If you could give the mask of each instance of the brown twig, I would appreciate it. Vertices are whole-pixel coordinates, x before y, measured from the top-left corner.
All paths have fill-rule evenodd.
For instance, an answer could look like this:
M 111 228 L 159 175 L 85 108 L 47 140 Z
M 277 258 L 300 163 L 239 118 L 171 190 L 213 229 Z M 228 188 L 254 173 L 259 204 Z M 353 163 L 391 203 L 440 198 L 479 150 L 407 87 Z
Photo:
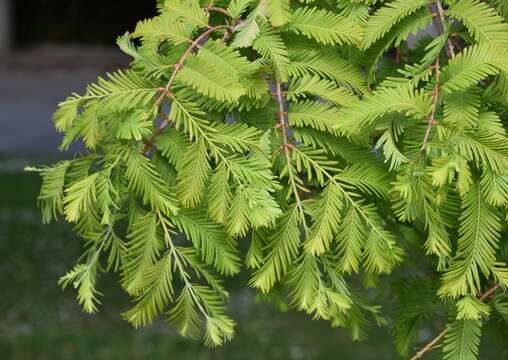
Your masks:
M 421 358 L 428 352 L 434 349 L 439 342 L 445 337 L 448 332 L 448 328 L 444 328 L 440 333 L 413 356 L 410 360 L 416 360 Z M 501 288 L 501 284 L 498 283 L 483 294 L 477 297 L 481 301 L 486 301 L 490 300 L 493 295 Z
M 287 113 L 284 108 L 284 99 L 281 82 L 277 81 L 276 86 L 276 92 L 275 94 L 278 105 L 278 126 L 281 130 L 283 138 L 283 146 L 285 155 L 289 157 L 289 151 L 288 147 L 289 141 L 289 137 L 287 131 L 288 127 L 287 117 Z
M 441 74 L 439 53 L 433 66 L 436 77 L 434 89 L 432 93 L 433 98 L 432 111 L 429 117 L 427 126 L 421 150 L 423 153 L 427 148 L 432 127 L 437 124 L 436 117 L 437 109 L 439 104 L 440 86 L 440 76 Z M 429 12 L 431 13 L 433 23 L 438 36 L 444 33 L 445 29 L 445 20 L 444 11 L 440 0 L 431 0 L 428 5 Z M 446 48 L 447 56 L 452 58 L 455 57 L 455 52 L 453 42 L 448 38 Z M 437 12 L 434 12 L 434 5 L 435 5 Z
M 444 14 L 444 10 L 440 0 L 430 0 L 428 7 L 431 14 L 434 27 L 438 36 L 444 33 L 445 29 L 445 24 L 446 20 Z M 446 49 L 448 57 L 455 58 L 455 52 L 453 43 L 449 38 L 447 41 Z M 435 7 L 437 12 L 434 12 L 433 4 Z
M 490 299 L 496 292 L 498 290 L 501 288 L 501 284 L 499 283 L 497 284 L 491 288 L 482 295 L 478 297 L 480 301 L 483 301 L 490 300 Z
M 436 118 L 437 108 L 439 104 L 440 86 L 440 77 L 441 73 L 440 66 L 440 59 L 438 55 L 436 61 L 434 65 L 435 77 L 435 84 L 434 89 L 432 94 L 433 98 L 433 101 L 431 114 L 429 117 L 427 126 L 421 150 L 423 152 L 426 150 L 429 140 L 432 127 L 437 123 Z
M 228 29 L 231 27 L 227 25 L 218 25 L 216 26 L 211 26 L 204 32 L 194 40 L 181 57 L 178 62 L 174 67 L 174 70 L 169 80 L 164 88 L 161 92 L 161 95 L 157 99 L 155 104 L 159 107 L 166 96 L 172 97 L 174 96 L 171 92 L 171 88 L 175 80 L 178 73 L 183 67 L 188 57 L 197 49 L 201 46 L 201 42 L 209 37 L 214 32 L 221 29 Z M 155 140 L 162 134 L 164 130 L 169 124 L 171 120 L 167 116 L 152 136 L 152 137 L 145 142 L 145 146 L 142 152 L 145 154 L 153 148 Z
M 275 83 L 276 89 L 274 97 L 278 105 L 278 122 L 276 127 L 282 132 L 282 142 L 281 148 L 286 159 L 289 182 L 295 197 L 296 204 L 301 215 L 305 234 L 307 236 L 310 230 L 305 220 L 305 214 L 300 194 L 295 179 L 295 174 L 293 174 L 292 161 L 290 151 L 295 147 L 289 140 L 289 126 L 288 113 L 285 109 L 285 99 L 284 92 L 282 89 L 282 85 L 280 81 L 276 79 Z
M 432 350 L 436 344 L 438 344 L 441 340 L 447 333 L 447 328 L 444 329 L 444 330 L 439 333 L 436 337 L 425 346 L 416 354 L 409 360 L 416 360 L 422 358 L 423 355 L 428 352 Z
M 205 7 L 205 11 L 210 12 L 215 12 L 220 13 L 226 16 L 227 17 L 232 17 L 232 16 L 227 10 L 222 8 L 209 5 L 206 9 Z

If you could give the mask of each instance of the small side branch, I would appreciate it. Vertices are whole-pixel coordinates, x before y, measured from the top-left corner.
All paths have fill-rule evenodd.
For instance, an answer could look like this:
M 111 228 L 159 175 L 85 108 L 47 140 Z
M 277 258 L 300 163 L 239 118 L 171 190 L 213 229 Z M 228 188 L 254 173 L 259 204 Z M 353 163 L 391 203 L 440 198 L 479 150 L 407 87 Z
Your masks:
M 445 25 L 446 21 L 442 4 L 440 0 L 431 1 L 428 6 L 430 12 L 431 12 L 433 24 L 435 29 L 438 36 L 444 33 L 445 29 Z M 453 43 L 451 39 L 448 39 L 446 46 L 447 55 L 452 58 L 455 57 L 455 51 Z
M 440 78 L 441 74 L 440 65 L 440 60 L 439 56 L 438 56 L 434 65 L 435 77 L 435 84 L 432 95 L 433 97 L 433 101 L 431 114 L 429 117 L 427 126 L 421 150 L 423 152 L 425 151 L 428 145 L 429 140 L 432 127 L 437 124 L 436 117 L 437 109 L 439 104 L 440 88 Z
M 433 95 L 433 101 L 431 114 L 428 119 L 428 122 L 421 149 L 422 153 L 426 150 L 429 140 L 432 127 L 437 124 L 436 118 L 437 110 L 439 105 L 441 68 L 440 67 L 440 59 L 439 53 L 433 66 L 435 74 L 435 84 L 432 95 Z M 445 32 L 445 24 L 446 22 L 442 5 L 440 0 L 431 0 L 428 5 L 429 12 L 431 13 L 434 26 L 438 36 Z M 447 55 L 450 58 L 456 57 L 453 43 L 449 37 L 445 46 Z
M 218 30 L 231 28 L 227 25 L 219 25 L 215 26 L 211 26 L 204 32 L 194 40 L 181 57 L 174 67 L 174 70 L 169 80 L 166 85 L 161 91 L 161 95 L 157 99 L 155 103 L 158 108 L 166 96 L 172 97 L 174 96 L 171 91 L 171 88 L 179 72 L 184 66 L 186 61 L 190 55 L 202 46 L 202 42 L 207 40 L 212 33 Z M 169 124 L 171 120 L 167 116 L 152 136 L 152 137 L 145 142 L 145 146 L 143 151 L 144 155 L 152 149 L 156 140 L 163 132 Z
M 231 18 L 232 16 L 226 9 L 210 5 L 204 9 L 206 10 L 204 11 L 211 12 L 216 12 L 222 14 L 227 17 L 229 17 Z
M 489 301 L 501 287 L 501 286 L 500 282 L 493 287 L 491 288 L 482 295 L 479 296 L 479 300 L 482 301 Z
M 433 339 L 428 343 L 409 360 L 416 360 L 421 358 L 428 352 L 434 349 L 439 342 L 446 336 L 449 329 L 445 328 Z M 489 301 L 497 291 L 501 288 L 501 284 L 499 283 L 477 297 L 481 301 Z
M 306 237 L 310 231 L 305 219 L 305 214 L 302 201 L 300 196 L 295 178 L 297 175 L 293 173 L 292 160 L 290 150 L 294 148 L 293 144 L 290 143 L 289 139 L 290 137 L 288 132 L 289 128 L 288 119 L 288 114 L 285 110 L 285 100 L 284 93 L 282 89 L 282 85 L 280 81 L 276 79 L 276 90 L 274 97 L 278 105 L 278 121 L 277 128 L 282 132 L 282 148 L 286 161 L 288 172 L 288 176 L 290 185 L 295 198 L 296 204 L 300 213 Z
M 289 155 L 289 141 L 288 128 L 287 113 L 284 108 L 284 97 L 281 84 L 278 80 L 276 83 L 276 91 L 275 95 L 278 106 L 278 128 L 281 129 L 282 134 L 283 138 L 283 148 L 285 155 Z
M 425 354 L 433 349 L 444 337 L 447 333 L 447 328 L 446 328 L 438 334 L 435 338 L 426 345 L 416 354 L 409 360 L 416 360 L 422 358 L 424 354 Z
M 202 42 L 210 36 L 214 32 L 218 30 L 230 28 L 228 25 L 218 25 L 216 26 L 212 26 L 210 27 L 193 41 L 191 45 L 190 45 L 174 67 L 174 70 L 165 88 L 165 90 L 157 100 L 156 104 L 160 105 L 165 96 L 169 94 L 170 89 L 174 82 L 178 73 L 183 67 L 188 57 L 197 49 L 202 46 Z

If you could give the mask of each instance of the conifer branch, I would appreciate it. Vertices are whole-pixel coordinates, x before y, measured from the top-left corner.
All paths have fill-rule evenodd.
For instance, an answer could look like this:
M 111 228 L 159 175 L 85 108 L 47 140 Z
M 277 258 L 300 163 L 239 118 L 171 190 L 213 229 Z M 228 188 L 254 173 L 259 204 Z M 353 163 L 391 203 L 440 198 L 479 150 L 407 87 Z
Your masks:
M 223 29 L 229 28 L 229 25 L 219 25 L 215 26 L 210 26 L 207 30 L 197 37 L 187 49 L 174 67 L 174 70 L 164 90 L 158 99 L 157 98 L 156 104 L 160 105 L 165 96 L 167 95 L 171 96 L 170 90 L 176 77 L 178 73 L 183 67 L 188 57 L 196 50 L 203 45 L 202 42 L 204 40 L 206 41 L 212 33 L 218 30 Z
M 448 328 L 444 328 L 440 333 L 413 356 L 410 360 L 416 360 L 421 358 L 428 352 L 432 351 L 441 340 L 445 337 L 448 332 Z M 494 294 L 501 288 L 501 284 L 499 283 L 494 286 L 478 297 L 479 300 L 483 302 L 485 301 L 489 301 Z
M 350 294 L 347 274 L 356 273 L 370 279 L 385 274 L 398 281 L 400 274 L 390 275 L 405 258 L 396 234 L 412 222 L 430 254 L 437 254 L 436 271 L 446 271 L 437 289 L 436 277 L 402 279 L 394 301 L 397 350 L 403 355 L 412 350 L 420 319 L 435 317 L 435 296 L 447 296 L 456 307 L 456 315 L 412 358 L 416 359 L 441 346 L 447 360 L 478 357 L 483 321 L 489 313 L 488 303 L 502 285 L 490 286 L 476 280 L 494 274 L 500 284 L 506 275 L 497 262 L 502 233 L 503 210 L 508 204 L 506 126 L 502 109 L 506 104 L 506 88 L 508 23 L 505 14 L 478 0 L 414 0 L 364 1 L 353 6 L 345 0 L 327 8 L 319 1 L 232 1 L 166 0 L 158 2 L 159 15 L 139 22 L 134 31 L 118 37 L 117 45 L 133 59 L 132 66 L 91 83 L 83 95 L 73 94 L 60 104 L 54 116 L 55 128 L 64 134 L 63 149 L 82 139 L 90 153 L 40 170 L 43 180 L 39 201 L 45 222 L 63 217 L 64 221 L 77 223 L 76 231 L 84 240 L 102 243 L 106 270 L 122 272 L 122 285 L 137 304 L 123 316 L 136 327 L 150 324 L 158 315 L 168 310 L 169 319 L 184 337 L 203 336 L 208 345 L 220 345 L 234 336 L 234 321 L 225 314 L 226 291 L 221 278 L 239 273 L 241 253 L 235 241 L 253 233 L 246 258 L 247 267 L 256 269 L 250 284 L 267 293 L 278 282 L 288 285 L 290 305 L 350 329 L 355 337 L 361 336 L 367 313 L 382 322 L 378 308 L 369 305 L 368 297 Z M 93 310 L 98 255 L 75 268 L 67 278 L 78 286 L 78 301 L 87 303 L 85 310 Z M 402 45 L 432 22 L 434 40 L 417 42 L 414 50 Z M 383 64 L 389 49 L 395 49 L 398 78 Z M 457 241 L 456 261 L 449 265 L 450 240 Z M 181 233 L 190 241 L 184 246 L 174 242 L 173 231 Z M 377 85 L 372 94 L 362 96 L 368 82 Z M 496 311 L 505 316 L 505 305 L 495 299 Z M 365 63 L 372 64 L 366 80 L 360 71 Z M 354 56 L 337 48 L 345 44 L 354 49 Z M 451 33 L 456 21 L 461 23 L 460 33 Z M 381 165 L 378 156 L 391 164 L 389 168 Z M 118 221 L 127 223 L 113 232 Z
M 433 100 L 431 114 L 429 117 L 428 122 L 421 149 L 422 153 L 426 150 L 430 136 L 431 130 L 434 125 L 437 124 L 436 117 L 437 109 L 439 104 L 440 88 L 440 76 L 441 78 L 440 60 L 439 55 L 438 55 L 434 64 L 435 78 L 435 84 L 432 95 L 433 96 Z
M 227 17 L 230 17 L 231 19 L 232 15 L 225 9 L 220 7 L 213 6 L 211 2 L 210 5 L 205 8 L 205 11 L 210 12 L 216 12 L 222 14 Z
M 172 97 L 171 88 L 178 73 L 183 67 L 188 57 L 197 49 L 202 45 L 202 41 L 208 38 L 214 32 L 221 29 L 229 28 L 229 25 L 218 25 L 209 27 L 207 30 L 197 37 L 187 49 L 175 65 L 174 70 L 164 89 L 161 89 L 161 94 L 154 103 L 159 107 L 166 96 Z M 146 141 L 143 153 L 145 154 L 152 149 L 157 138 L 163 133 L 164 129 L 168 126 L 171 121 L 167 116 L 150 139 Z
M 173 257 L 175 261 L 175 264 L 179 272 L 180 277 L 184 283 L 185 288 L 187 288 L 191 295 L 196 305 L 204 317 L 208 318 L 208 314 L 203 307 L 200 301 L 190 280 L 190 274 L 186 271 L 179 253 L 171 238 L 170 231 L 166 223 L 166 220 L 162 214 L 157 210 L 157 214 L 160 223 L 163 229 L 165 242 L 169 249 L 170 253 Z
M 431 12 L 432 18 L 435 29 L 438 36 L 444 33 L 446 20 L 445 18 L 444 11 L 441 0 L 432 0 L 429 4 L 429 11 Z M 455 52 L 453 43 L 451 39 L 447 39 L 446 49 L 448 57 L 455 58 Z M 433 13 L 433 4 L 436 7 L 437 13 Z
M 432 110 L 428 120 L 428 124 L 425 133 L 423 143 L 421 149 L 422 153 L 426 150 L 430 136 L 431 131 L 433 126 L 437 124 L 436 117 L 437 109 L 439 104 L 440 88 L 440 80 L 441 74 L 440 59 L 439 53 L 433 66 L 435 74 L 435 84 L 432 95 L 433 99 Z M 445 29 L 445 22 L 444 11 L 440 0 L 435 0 L 434 3 L 437 9 L 437 14 L 432 12 L 433 7 L 432 6 L 433 2 L 429 3 L 429 11 L 431 11 L 434 26 L 438 36 L 444 33 Z M 446 50 L 448 57 L 455 57 L 454 47 L 452 41 L 448 37 L 447 42 Z
M 289 142 L 289 138 L 288 129 L 289 129 L 287 112 L 285 110 L 285 101 L 281 83 L 277 78 L 276 83 L 276 91 L 275 96 L 278 107 L 278 128 L 281 130 L 283 143 L 282 148 L 286 162 L 288 176 L 293 193 L 295 197 L 296 204 L 302 218 L 305 234 L 309 235 L 309 228 L 306 223 L 305 214 L 295 178 L 296 174 L 293 173 L 293 168 L 290 150 L 295 147 Z
M 206 41 L 212 33 L 218 30 L 224 29 L 228 30 L 220 40 L 224 42 L 241 26 L 242 22 L 240 21 L 233 26 L 225 25 L 210 26 L 207 30 L 197 37 L 187 49 L 179 60 L 174 66 L 174 70 L 168 82 L 165 87 L 160 89 L 161 94 L 157 99 L 155 103 L 158 108 L 166 96 L 174 97 L 171 91 L 171 88 L 179 71 L 183 68 L 187 59 L 193 52 L 197 50 L 203 45 L 203 41 Z M 147 154 L 154 146 L 155 141 L 160 137 L 171 121 L 170 117 L 165 117 L 163 121 L 159 126 L 155 133 L 149 139 L 145 141 L 145 146 L 143 150 L 143 154 Z M 216 10 L 221 8 L 213 8 Z

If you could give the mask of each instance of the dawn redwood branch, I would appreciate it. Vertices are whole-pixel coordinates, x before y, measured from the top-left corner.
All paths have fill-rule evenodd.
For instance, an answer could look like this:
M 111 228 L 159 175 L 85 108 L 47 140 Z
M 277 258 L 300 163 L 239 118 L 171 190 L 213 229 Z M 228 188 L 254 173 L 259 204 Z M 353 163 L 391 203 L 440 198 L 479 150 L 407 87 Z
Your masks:
M 435 84 L 432 95 L 433 95 L 432 113 L 429 117 L 427 126 L 421 150 L 423 152 L 427 148 L 432 127 L 437 123 L 436 118 L 437 108 L 439 104 L 440 84 L 441 69 L 440 66 L 440 57 L 438 55 L 433 66 L 436 75 Z M 444 11 L 440 0 L 435 0 L 437 1 L 429 3 L 429 9 L 431 12 L 433 18 L 433 22 L 438 36 L 444 32 L 445 28 L 445 22 Z M 424 354 L 434 349 L 437 344 L 446 336 L 449 329 L 445 328 L 434 338 L 413 356 L 410 360 L 416 360 L 422 358 Z M 483 294 L 478 297 L 480 301 L 488 301 L 494 295 L 497 290 L 501 288 L 501 284 L 498 283 Z M 446 48 L 447 56 L 452 58 L 455 57 L 455 52 L 453 43 L 450 38 L 447 41 Z M 435 3 L 437 10 L 437 14 L 432 13 L 432 4 Z
M 433 98 L 432 111 L 428 119 L 428 122 L 421 149 L 422 152 L 426 150 L 429 140 L 432 127 L 437 124 L 436 117 L 437 110 L 439 103 L 441 70 L 439 53 L 433 66 L 435 73 L 435 85 L 432 94 Z M 428 8 L 432 16 L 432 20 L 438 36 L 444 33 L 445 29 L 445 22 L 444 11 L 440 0 L 432 1 L 428 4 Z M 452 41 L 448 37 L 446 49 L 447 56 L 453 58 L 455 55 L 454 47 Z M 433 4 L 437 9 L 437 13 L 433 13 Z
M 444 33 L 445 29 L 445 25 L 446 21 L 442 4 L 440 0 L 431 0 L 428 6 L 430 12 L 431 12 L 433 24 L 435 29 L 438 36 Z M 452 58 L 455 57 L 455 51 L 453 43 L 449 38 L 446 45 L 447 56 Z M 434 8 L 433 4 L 438 12 L 436 13 L 433 12 Z
M 211 26 L 204 32 L 193 41 L 191 45 L 187 49 L 178 62 L 174 67 L 174 70 L 163 92 L 157 100 L 155 104 L 160 105 L 160 104 L 166 95 L 171 96 L 170 89 L 178 73 L 183 67 L 188 57 L 197 49 L 202 46 L 201 42 L 206 39 L 214 32 L 218 30 L 223 29 L 229 28 L 229 25 L 218 25 L 216 26 Z
M 434 348 L 444 337 L 447 333 L 449 329 L 445 328 L 433 339 L 428 343 L 409 360 L 416 360 L 421 358 L 428 352 L 434 349 Z M 478 297 L 479 301 L 486 301 L 490 300 L 493 295 L 501 288 L 501 284 L 499 283 L 494 286 Z
M 427 126 L 423 142 L 421 149 L 422 152 L 426 150 L 428 143 L 432 127 L 437 123 L 436 118 L 437 108 L 439 104 L 440 86 L 440 75 L 441 77 L 440 60 L 439 55 L 438 55 L 434 65 L 435 77 L 435 84 L 432 95 L 433 97 L 433 101 L 431 114 L 429 117 Z
M 479 300 L 482 301 L 488 301 L 496 292 L 498 290 L 501 288 L 501 285 L 502 284 L 498 283 L 483 294 L 479 296 Z
M 188 57 L 197 49 L 202 45 L 202 41 L 207 39 L 214 32 L 218 30 L 231 28 L 227 25 L 219 25 L 215 26 L 211 26 L 204 32 L 194 40 L 181 57 L 174 67 L 174 70 L 170 78 L 165 87 L 161 90 L 161 94 L 154 103 L 159 107 L 166 96 L 172 97 L 174 96 L 171 92 L 171 88 L 179 72 L 183 67 Z M 146 142 L 143 152 L 145 154 L 152 149 L 155 141 L 163 132 L 164 130 L 169 124 L 171 120 L 169 118 L 165 118 L 154 134 Z
M 289 126 L 288 114 L 284 107 L 285 99 L 281 83 L 277 78 L 275 86 L 276 86 L 275 99 L 278 105 L 278 121 L 277 128 L 281 129 L 283 143 L 282 148 L 286 161 L 289 181 L 295 197 L 296 204 L 301 215 L 306 237 L 309 232 L 309 228 L 305 220 L 305 214 L 302 201 L 298 189 L 295 179 L 296 174 L 293 173 L 292 162 L 290 151 L 295 146 L 289 142 L 289 136 L 288 132 Z
M 219 7 L 211 6 L 211 5 L 206 8 L 205 7 L 205 11 L 210 12 L 215 12 L 220 13 L 226 16 L 227 17 L 232 17 L 232 15 L 225 9 Z

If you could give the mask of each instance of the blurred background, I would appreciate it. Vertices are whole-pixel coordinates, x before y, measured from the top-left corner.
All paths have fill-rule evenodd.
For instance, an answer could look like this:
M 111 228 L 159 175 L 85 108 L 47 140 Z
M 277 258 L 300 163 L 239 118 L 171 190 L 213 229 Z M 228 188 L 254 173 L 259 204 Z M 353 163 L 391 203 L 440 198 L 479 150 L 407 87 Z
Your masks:
M 199 343 L 182 339 L 163 319 L 148 328 L 135 330 L 121 319 L 120 313 L 128 308 L 129 301 L 119 288 L 114 276 L 103 276 L 99 283 L 104 295 L 100 313 L 88 316 L 82 313 L 72 290 L 62 291 L 57 284 L 58 278 L 74 265 L 80 255 L 81 244 L 66 224 L 42 225 L 36 203 L 40 183 L 39 176 L 23 172 L 24 166 L 50 163 L 61 158 L 71 157 L 73 153 L 59 153 L 57 148 L 62 138 L 53 129 L 51 116 L 57 104 L 72 92 L 83 92 L 86 84 L 95 80 L 97 76 L 128 65 L 128 59 L 114 47 L 116 36 L 133 29 L 138 20 L 155 15 L 155 0 L 134 1 L 74 0 L 0 0 L 0 359 L 71 359 L 75 360 L 86 359 L 235 359 L 377 359 L 397 359 L 388 329 L 372 329 L 368 342 L 352 343 L 346 330 L 332 329 L 325 321 L 311 321 L 308 316 L 290 311 L 281 313 L 273 304 L 257 300 L 254 293 L 247 288 L 247 275 L 240 276 L 228 284 L 232 297 L 230 309 L 238 323 L 236 339 L 220 349 L 207 349 Z M 428 331 L 421 334 L 422 341 L 430 338 L 434 332 Z M 490 359 L 497 359 L 494 351 Z

